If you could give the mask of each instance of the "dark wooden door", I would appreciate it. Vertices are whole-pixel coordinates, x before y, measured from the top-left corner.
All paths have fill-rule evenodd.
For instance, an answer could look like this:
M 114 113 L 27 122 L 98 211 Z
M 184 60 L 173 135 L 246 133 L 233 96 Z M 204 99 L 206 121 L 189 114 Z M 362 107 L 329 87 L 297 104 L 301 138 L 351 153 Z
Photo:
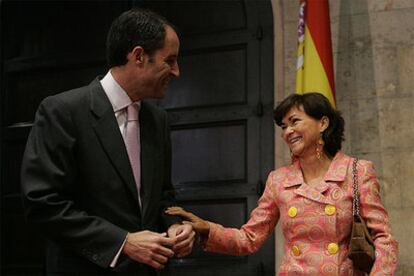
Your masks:
M 1 130 L 0 188 L 1 212 L 1 275 L 27 274 L 32 275 L 43 273 L 43 240 L 25 222 L 20 202 L 19 179 L 20 163 L 25 144 L 37 106 L 44 97 L 89 83 L 95 76 L 106 72 L 104 47 L 106 33 L 111 21 L 124 10 L 134 6 L 149 7 L 162 13 L 181 30 L 181 42 L 182 48 L 180 60 L 181 78 L 172 84 L 164 101 L 158 103 L 167 109 L 171 118 L 173 150 L 173 180 L 180 203 L 201 216 L 224 225 L 238 227 L 246 221 L 251 210 L 255 207 L 268 173 L 273 167 L 274 150 L 273 143 L 273 127 L 271 114 L 273 103 L 273 24 L 270 0 L 230 1 L 61 1 L 57 2 L 1 1 L 1 73 L 1 110 L 0 114 Z M 246 257 L 225 256 L 205 253 L 198 246 L 190 257 L 172 261 L 165 275 L 274 275 L 274 241 L 272 236 L 258 253 Z
M 173 155 L 172 176 L 179 201 L 183 206 L 204 218 L 217 222 L 229 227 L 239 227 L 248 219 L 250 211 L 257 206 L 257 199 L 261 195 L 266 178 L 274 163 L 273 128 L 272 116 L 273 98 L 273 19 L 270 1 L 186 1 L 144 2 L 136 1 L 141 5 L 151 7 L 168 17 L 178 28 L 181 33 L 181 49 L 179 61 L 181 78 L 172 83 L 165 99 L 160 104 L 168 110 L 171 119 Z M 214 275 L 218 276 L 239 275 L 274 275 L 274 239 L 272 235 L 258 253 L 248 256 L 239 257 L 205 253 L 198 246 L 190 257 L 171 261 L 168 275 Z
M 35 112 L 41 100 L 47 96 L 87 84 L 99 74 L 106 74 L 105 49 L 106 33 L 112 20 L 119 14 L 132 5 L 126 1 L 82 1 L 1 1 L 1 110 L 0 114 L 1 128 L 1 187 L 0 191 L 1 209 L 1 275 L 41 275 L 44 269 L 44 260 L 43 239 L 25 221 L 20 196 L 19 174 L 21 160 L 27 138 Z

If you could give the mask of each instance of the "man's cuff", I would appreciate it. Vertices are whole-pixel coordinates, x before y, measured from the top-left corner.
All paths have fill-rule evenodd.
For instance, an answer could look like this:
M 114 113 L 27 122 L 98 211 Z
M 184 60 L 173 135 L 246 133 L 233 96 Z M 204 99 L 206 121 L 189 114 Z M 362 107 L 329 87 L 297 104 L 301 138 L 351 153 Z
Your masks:
M 116 266 L 120 255 L 122 251 L 124 246 L 127 239 L 127 238 L 126 236 L 120 248 L 110 264 L 110 267 L 113 268 Z

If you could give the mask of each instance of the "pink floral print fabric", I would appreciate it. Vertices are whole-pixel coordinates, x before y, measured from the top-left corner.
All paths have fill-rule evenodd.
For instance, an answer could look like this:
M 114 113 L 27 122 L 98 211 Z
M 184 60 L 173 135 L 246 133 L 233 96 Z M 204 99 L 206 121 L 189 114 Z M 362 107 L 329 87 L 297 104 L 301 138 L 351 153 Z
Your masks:
M 258 206 L 252 211 L 249 221 L 239 229 L 227 228 L 215 223 L 210 223 L 210 232 L 205 244 L 205 250 L 212 252 L 240 255 L 250 254 L 258 250 L 267 237 L 273 233 L 275 225 L 280 221 L 285 241 L 284 247 L 285 255 L 277 275 L 364 275 L 353 269 L 352 261 L 347 257 L 352 224 L 352 163 L 353 159 L 339 151 L 334 158 L 322 182 L 314 187 L 308 186 L 304 181 L 298 161 L 294 163 L 271 172 L 268 177 L 264 193 L 258 202 Z M 381 202 L 379 185 L 372 162 L 360 160 L 357 167 L 360 197 L 360 211 L 369 228 L 376 247 L 376 260 L 370 275 L 394 275 L 397 266 L 398 244 L 391 234 L 387 213 Z

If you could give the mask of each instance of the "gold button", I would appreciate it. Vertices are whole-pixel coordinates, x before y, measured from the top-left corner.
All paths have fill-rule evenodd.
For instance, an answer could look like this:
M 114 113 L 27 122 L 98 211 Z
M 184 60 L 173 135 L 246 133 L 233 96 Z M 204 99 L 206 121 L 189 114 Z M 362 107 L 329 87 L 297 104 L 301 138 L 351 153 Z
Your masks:
M 299 256 L 301 254 L 299 248 L 296 246 L 292 246 L 291 251 L 292 249 L 292 253 L 296 256 Z
M 336 207 L 333 205 L 329 205 L 329 204 L 325 206 L 325 213 L 330 216 L 334 214 L 335 214 L 336 210 Z
M 328 252 L 331 254 L 336 254 L 338 252 L 339 248 L 338 244 L 336 243 L 329 243 L 328 246 Z
M 290 207 L 288 211 L 288 213 L 289 217 L 293 218 L 294 217 L 297 215 L 297 208 L 295 207 Z

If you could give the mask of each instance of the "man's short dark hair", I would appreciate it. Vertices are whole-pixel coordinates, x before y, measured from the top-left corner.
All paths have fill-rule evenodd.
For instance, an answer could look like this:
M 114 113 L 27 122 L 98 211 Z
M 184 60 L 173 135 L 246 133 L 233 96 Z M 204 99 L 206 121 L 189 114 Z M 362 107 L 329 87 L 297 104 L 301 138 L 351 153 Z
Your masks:
M 149 10 L 137 8 L 135 8 L 121 14 L 120 16 L 113 21 L 109 30 L 106 43 L 107 61 L 109 67 L 119 66 L 127 63 L 127 55 L 135 46 L 141 46 L 147 54 L 151 55 L 158 49 L 163 48 L 166 33 L 165 28 L 166 26 L 170 26 L 175 30 L 174 26 L 163 17 Z
M 290 110 L 293 107 L 299 108 L 302 107 L 305 113 L 312 118 L 319 120 L 324 116 L 329 117 L 329 127 L 322 133 L 322 137 L 325 142 L 324 151 L 328 156 L 333 157 L 341 148 L 342 141 L 344 140 L 344 120 L 340 112 L 334 109 L 326 97 L 319 93 L 307 93 L 305 94 L 293 94 L 284 99 L 274 110 L 274 121 L 278 126 L 282 126 L 283 122 L 282 121 L 285 116 Z

